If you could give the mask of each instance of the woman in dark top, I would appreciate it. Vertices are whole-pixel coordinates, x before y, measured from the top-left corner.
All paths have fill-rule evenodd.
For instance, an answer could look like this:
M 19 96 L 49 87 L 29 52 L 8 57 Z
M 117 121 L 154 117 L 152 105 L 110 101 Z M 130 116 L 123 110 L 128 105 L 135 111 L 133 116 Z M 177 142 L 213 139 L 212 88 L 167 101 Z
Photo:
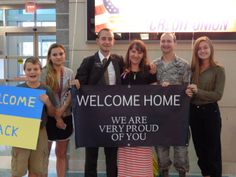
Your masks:
M 150 64 L 147 58 L 147 52 L 146 45 L 140 40 L 136 40 L 132 41 L 128 49 L 125 60 L 125 71 L 121 76 L 122 84 L 127 85 L 140 85 L 151 84 L 156 83 L 156 73 L 150 72 Z
M 156 74 L 150 74 L 150 68 L 149 63 L 147 59 L 147 50 L 145 44 L 140 40 L 135 40 L 130 43 L 126 56 L 125 61 L 125 72 L 121 76 L 122 84 L 129 85 L 141 85 L 152 84 L 156 83 Z M 118 177 L 135 177 L 139 176 L 146 177 L 153 177 L 152 154 L 152 147 L 119 147 L 118 152 Z

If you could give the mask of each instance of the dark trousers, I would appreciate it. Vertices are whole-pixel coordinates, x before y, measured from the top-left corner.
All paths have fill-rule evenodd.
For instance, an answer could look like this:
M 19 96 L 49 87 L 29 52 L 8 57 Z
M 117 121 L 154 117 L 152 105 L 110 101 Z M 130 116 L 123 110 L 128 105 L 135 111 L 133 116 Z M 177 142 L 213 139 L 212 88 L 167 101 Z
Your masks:
M 98 152 L 99 148 L 93 147 L 89 148 L 86 148 L 85 156 L 86 154 L 85 161 L 85 177 L 97 177 L 97 166 Z M 104 149 L 106 160 L 106 169 L 107 177 L 117 177 L 117 148 L 115 147 L 104 147 Z
M 219 110 L 217 103 L 211 103 L 209 104 L 201 105 L 199 106 L 191 104 L 190 109 L 190 125 L 192 133 L 193 142 L 198 159 L 198 164 L 201 170 L 203 176 L 222 177 L 222 170 L 221 147 L 221 141 L 220 137 L 221 129 L 221 118 Z

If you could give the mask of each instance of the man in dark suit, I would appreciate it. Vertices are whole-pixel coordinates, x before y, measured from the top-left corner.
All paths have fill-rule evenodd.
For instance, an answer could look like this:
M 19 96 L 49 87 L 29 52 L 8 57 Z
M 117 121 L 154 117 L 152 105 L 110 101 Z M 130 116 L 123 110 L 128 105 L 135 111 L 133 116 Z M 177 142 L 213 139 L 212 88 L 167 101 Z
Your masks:
M 84 59 L 77 71 L 76 79 L 79 79 L 81 85 L 110 85 L 121 84 L 120 76 L 123 70 L 123 57 L 109 53 L 111 49 L 114 44 L 114 33 L 109 29 L 105 28 L 100 30 L 97 36 L 96 41 L 99 48 L 99 51 L 95 53 L 95 54 Z M 85 168 L 85 177 L 97 177 L 97 169 L 98 147 L 86 147 Z M 106 158 L 106 167 L 107 177 L 117 177 L 117 147 L 104 147 L 105 154 Z

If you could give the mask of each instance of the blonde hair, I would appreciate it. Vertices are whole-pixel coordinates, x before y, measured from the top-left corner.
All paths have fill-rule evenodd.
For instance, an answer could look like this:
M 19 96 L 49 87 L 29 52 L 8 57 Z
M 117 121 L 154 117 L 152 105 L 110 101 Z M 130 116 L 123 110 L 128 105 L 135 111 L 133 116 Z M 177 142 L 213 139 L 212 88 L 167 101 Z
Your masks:
M 35 57 L 34 56 L 26 58 L 25 63 L 24 61 L 23 69 L 25 70 L 26 69 L 26 65 L 29 63 L 31 63 L 35 65 L 36 64 L 38 64 L 40 68 L 40 70 L 42 70 L 42 66 L 40 61 L 38 57 Z
M 215 66 L 217 65 L 215 61 L 214 60 L 214 50 L 213 45 L 210 39 L 206 36 L 202 36 L 197 39 L 196 40 L 194 44 L 192 58 L 191 66 L 192 74 L 192 79 L 193 83 L 198 84 L 200 72 L 200 67 L 201 63 L 200 62 L 200 58 L 198 56 L 198 52 L 200 43 L 204 41 L 207 42 L 210 48 L 210 54 L 209 58 L 210 66 Z
M 57 91 L 59 88 L 59 86 L 57 78 L 57 73 L 55 69 L 53 68 L 53 64 L 51 60 L 50 59 L 52 49 L 57 48 L 61 48 L 65 53 L 65 49 L 63 45 L 56 43 L 55 43 L 51 45 L 48 50 L 47 57 L 47 63 L 45 69 L 46 67 L 46 85 L 48 85 L 53 91 Z

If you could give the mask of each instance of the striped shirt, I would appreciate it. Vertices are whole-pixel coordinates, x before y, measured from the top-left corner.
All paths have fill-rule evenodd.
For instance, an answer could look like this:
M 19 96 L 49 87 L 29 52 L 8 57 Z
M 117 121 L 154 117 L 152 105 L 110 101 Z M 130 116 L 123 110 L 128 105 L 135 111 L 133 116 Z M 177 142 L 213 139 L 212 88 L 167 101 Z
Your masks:
M 120 147 L 118 150 L 118 177 L 153 177 L 153 170 L 152 151 L 152 147 Z

